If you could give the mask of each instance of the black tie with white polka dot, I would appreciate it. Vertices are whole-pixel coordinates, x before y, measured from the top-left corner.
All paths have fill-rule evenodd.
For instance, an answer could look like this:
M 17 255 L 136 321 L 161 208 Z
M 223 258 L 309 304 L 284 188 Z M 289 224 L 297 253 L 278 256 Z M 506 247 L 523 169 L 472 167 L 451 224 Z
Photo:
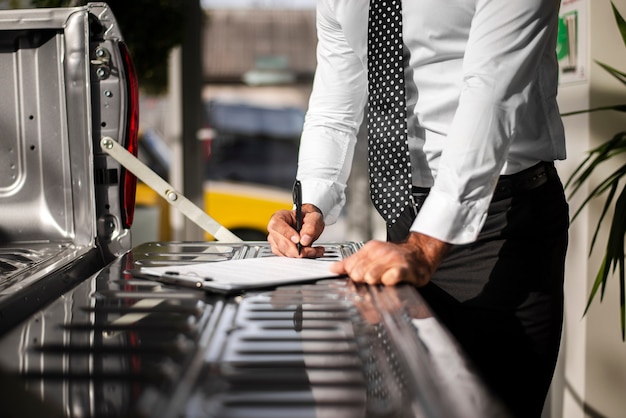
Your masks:
M 411 200 L 411 171 L 407 140 L 406 106 L 404 76 L 401 0 L 370 0 L 368 32 L 368 86 L 369 94 L 368 125 L 370 193 L 374 205 L 389 226 L 393 226 Z

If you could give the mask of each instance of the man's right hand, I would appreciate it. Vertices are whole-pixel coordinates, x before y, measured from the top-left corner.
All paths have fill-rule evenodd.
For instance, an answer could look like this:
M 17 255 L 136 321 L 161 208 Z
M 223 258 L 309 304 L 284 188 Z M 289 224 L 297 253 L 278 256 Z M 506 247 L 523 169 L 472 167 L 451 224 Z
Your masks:
M 295 210 L 282 210 L 275 213 L 270 219 L 268 226 L 268 242 L 270 243 L 272 251 L 275 255 L 297 258 L 314 258 L 323 256 L 324 252 L 324 248 L 320 246 L 316 247 L 312 247 L 313 242 L 319 238 L 325 226 L 321 212 L 316 206 L 309 204 L 302 204 L 303 222 L 300 234 L 295 230 L 296 221 L 295 214 Z M 297 246 L 299 242 L 302 246 L 302 250 L 299 256 Z

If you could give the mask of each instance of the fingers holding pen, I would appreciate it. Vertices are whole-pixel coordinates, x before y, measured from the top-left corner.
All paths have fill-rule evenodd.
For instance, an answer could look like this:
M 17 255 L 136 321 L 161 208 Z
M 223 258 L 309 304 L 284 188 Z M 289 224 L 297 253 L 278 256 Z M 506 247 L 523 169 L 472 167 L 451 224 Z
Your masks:
M 299 234 L 296 230 L 296 210 L 282 210 L 275 213 L 270 220 L 268 224 L 268 241 L 274 254 L 278 256 L 312 258 L 323 256 L 324 251 L 323 247 L 312 247 L 313 242 L 319 237 L 324 228 L 323 218 L 319 210 L 312 205 L 306 204 L 302 206 L 302 226 Z M 301 251 L 298 255 L 297 243 L 301 243 Z
M 301 246 L 301 256 L 309 258 L 316 258 L 324 256 L 324 248 L 320 246 L 312 247 L 313 243 L 317 240 L 323 231 L 325 226 L 322 214 L 314 205 L 306 204 L 302 206 L 303 216 L 303 224 L 300 232 L 299 239 Z
M 274 254 L 280 256 L 290 256 L 289 253 L 292 247 L 294 247 L 293 239 L 299 240 L 299 236 L 293 227 L 295 220 L 295 215 L 293 211 L 281 210 L 273 214 L 268 224 L 268 241 Z

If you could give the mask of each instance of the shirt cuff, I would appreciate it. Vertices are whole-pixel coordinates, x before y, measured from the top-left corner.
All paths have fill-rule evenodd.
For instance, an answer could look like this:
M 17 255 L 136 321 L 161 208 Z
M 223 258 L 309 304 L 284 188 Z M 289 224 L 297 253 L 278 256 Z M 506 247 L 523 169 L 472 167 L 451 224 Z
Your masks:
M 314 205 L 321 210 L 324 217 L 324 221 L 327 226 L 335 223 L 339 217 L 342 208 L 345 203 L 345 186 L 329 181 L 318 179 L 301 179 L 302 185 L 302 202 Z
M 424 234 L 451 244 L 467 244 L 475 241 L 486 219 L 487 211 L 490 199 L 487 199 L 486 204 L 481 200 L 477 202 L 459 202 L 448 195 L 439 191 L 432 189 L 420 210 L 410 230 Z

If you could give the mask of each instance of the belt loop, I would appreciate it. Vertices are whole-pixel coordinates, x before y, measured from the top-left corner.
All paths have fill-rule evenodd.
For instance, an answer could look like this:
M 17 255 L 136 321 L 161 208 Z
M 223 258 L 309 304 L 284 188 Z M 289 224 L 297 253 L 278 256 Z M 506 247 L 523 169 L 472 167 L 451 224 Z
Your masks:
M 413 186 L 411 196 L 412 204 L 415 217 L 416 217 L 430 191 L 430 188 L 428 188 Z

